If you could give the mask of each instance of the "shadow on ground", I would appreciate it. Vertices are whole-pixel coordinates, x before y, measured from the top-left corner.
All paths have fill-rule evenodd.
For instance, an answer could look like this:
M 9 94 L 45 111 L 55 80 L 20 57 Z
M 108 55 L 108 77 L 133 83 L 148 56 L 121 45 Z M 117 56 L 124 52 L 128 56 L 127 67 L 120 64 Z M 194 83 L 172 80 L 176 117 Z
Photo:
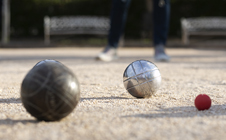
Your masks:
M 6 57 L 2 56 L 0 57 L 0 61 L 10 60 L 14 61 L 27 60 L 36 60 L 51 59 L 57 59 L 55 60 L 62 59 L 60 60 L 66 59 L 70 59 L 74 60 L 78 59 L 89 60 L 93 60 L 94 58 L 95 57 L 85 56 L 51 56 L 45 55 L 47 56 L 4 56 Z
M 0 103 L 21 103 L 21 99 L 19 98 L 8 98 L 4 99 L 0 99 Z
M 0 125 L 14 125 L 20 123 L 24 124 L 33 123 L 39 123 L 39 121 L 35 120 L 15 120 L 7 118 L 8 119 L 0 119 Z
M 199 111 L 193 106 L 176 107 L 168 108 L 167 108 L 156 110 L 156 111 L 160 113 L 139 114 L 138 114 L 122 116 L 124 118 L 128 118 L 132 117 L 139 118 L 146 118 L 150 119 L 155 118 L 181 118 L 194 117 L 215 116 L 219 116 L 226 115 L 225 105 L 213 105 L 209 110 Z
M 81 98 L 80 100 L 81 102 L 87 100 L 109 100 L 112 99 L 110 100 L 115 99 L 131 99 L 133 98 L 119 97 L 112 96 L 110 97 L 89 97 Z
M 83 56 L 69 55 L 65 56 L 53 55 L 45 55 L 39 56 L 34 55 L 30 56 L 2 56 L 0 57 L 0 61 L 9 60 L 17 61 L 20 60 L 25 60 L 48 59 L 70 59 L 74 60 L 78 59 L 85 60 L 95 60 L 95 57 L 97 56 Z M 186 58 L 186 59 L 193 58 L 193 59 L 197 58 L 197 60 L 201 58 L 222 58 L 226 57 L 225 54 L 218 54 L 216 57 L 216 54 L 211 54 L 207 55 L 171 55 L 169 56 L 173 59 L 177 59 Z M 118 60 L 113 61 L 113 62 L 129 60 L 136 59 L 153 59 L 153 56 L 151 55 L 144 55 L 140 56 L 120 56 Z M 184 62 L 183 60 L 182 62 Z M 173 61 L 172 62 L 173 64 Z

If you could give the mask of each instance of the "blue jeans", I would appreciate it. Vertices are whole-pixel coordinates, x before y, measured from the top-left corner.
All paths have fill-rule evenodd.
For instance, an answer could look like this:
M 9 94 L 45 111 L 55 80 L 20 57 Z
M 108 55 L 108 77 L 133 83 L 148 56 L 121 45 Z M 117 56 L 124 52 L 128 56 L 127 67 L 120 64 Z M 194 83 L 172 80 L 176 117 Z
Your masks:
M 112 0 L 112 8 L 110 18 L 111 22 L 110 23 L 110 28 L 108 38 L 108 46 L 111 47 L 117 48 L 118 47 L 118 43 L 120 38 L 123 33 L 126 21 L 128 9 L 130 4 L 131 0 Z M 165 2 L 166 3 L 162 6 L 159 6 L 159 2 L 162 0 L 153 0 L 153 27 L 154 25 L 153 32 L 153 40 L 154 46 L 160 45 L 164 45 L 165 47 L 166 43 L 168 34 L 169 23 L 170 13 L 170 0 L 164 0 Z

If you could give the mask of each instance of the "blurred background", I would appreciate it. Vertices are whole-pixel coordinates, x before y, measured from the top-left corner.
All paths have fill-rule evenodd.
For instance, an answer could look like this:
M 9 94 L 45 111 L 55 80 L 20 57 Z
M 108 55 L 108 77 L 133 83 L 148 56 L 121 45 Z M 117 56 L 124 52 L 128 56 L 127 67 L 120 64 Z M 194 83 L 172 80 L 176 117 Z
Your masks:
M 27 41 L 43 41 L 44 35 L 44 30 L 43 21 L 45 16 L 77 16 L 81 15 L 98 16 L 102 16 L 109 17 L 111 6 L 111 0 L 1 0 L 2 14 L 1 14 L 3 19 L 4 13 L 7 9 L 4 9 L 4 6 L 9 6 L 8 10 L 10 18 L 9 25 L 10 26 L 9 33 L 10 39 L 4 44 L 9 44 L 10 42 Z M 181 36 L 181 26 L 180 19 L 184 17 L 186 18 L 191 17 L 226 17 L 226 0 L 219 0 L 215 1 L 211 0 L 171 0 L 171 14 L 169 35 L 169 39 L 176 40 L 180 40 Z M 152 28 L 152 11 L 151 0 L 133 0 L 130 7 L 124 36 L 125 40 L 125 45 L 130 45 L 136 43 L 128 43 L 134 41 L 145 44 L 151 44 Z M 51 38 L 53 44 L 69 44 L 80 43 L 79 45 L 87 44 L 94 45 L 104 45 L 106 42 L 106 38 L 96 38 L 95 36 L 85 35 L 71 35 L 69 36 L 59 36 Z M 6 25 L 2 25 L 5 20 L 2 20 L 1 25 L 1 31 L 2 33 Z M 221 36 L 217 38 L 226 39 Z M 8 1 L 8 5 L 3 3 Z M 3 37 L 3 32 L 0 36 Z M 84 39 L 86 40 L 84 43 Z

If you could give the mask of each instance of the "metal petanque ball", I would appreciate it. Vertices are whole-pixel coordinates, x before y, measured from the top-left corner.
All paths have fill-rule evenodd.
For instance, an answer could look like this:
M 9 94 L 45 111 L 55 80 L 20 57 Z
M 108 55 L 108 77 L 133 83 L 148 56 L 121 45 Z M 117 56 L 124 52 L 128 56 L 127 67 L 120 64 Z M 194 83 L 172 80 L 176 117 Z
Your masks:
M 159 70 L 155 64 L 149 61 L 145 60 L 137 60 L 128 65 L 124 72 L 123 76 L 123 80 L 124 86 L 129 93 L 133 96 L 139 98 L 148 98 L 155 94 L 159 88 L 161 84 L 161 75 Z
M 65 117 L 72 112 L 78 103 L 80 99 L 80 90 L 79 83 L 76 77 L 71 70 L 64 65 L 58 61 L 52 60 L 43 60 L 38 63 L 29 71 L 25 77 L 22 82 L 21 89 L 21 98 L 23 105 L 28 112 L 38 120 L 51 121 L 57 121 Z

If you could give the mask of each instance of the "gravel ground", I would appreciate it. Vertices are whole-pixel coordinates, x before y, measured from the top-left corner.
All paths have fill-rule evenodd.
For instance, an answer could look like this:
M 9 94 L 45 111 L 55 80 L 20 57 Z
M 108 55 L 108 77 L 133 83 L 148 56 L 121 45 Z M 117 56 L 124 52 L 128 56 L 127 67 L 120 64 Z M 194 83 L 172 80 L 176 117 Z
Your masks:
M 160 70 L 162 77 L 162 85 L 156 94 L 152 97 L 148 99 L 137 99 L 128 94 L 123 85 L 123 73 L 128 64 L 135 60 L 144 59 L 152 61 L 153 49 L 147 48 L 120 48 L 119 53 L 120 59 L 107 63 L 94 60 L 94 57 L 103 49 L 90 47 L 82 48 L 65 48 L 44 48 L 40 49 L 36 48 L 30 49 L 0 49 L 0 140 L 68 140 L 77 139 L 104 140 L 149 139 L 153 140 L 158 139 L 162 140 L 167 139 L 177 140 L 186 139 L 208 140 L 225 139 L 226 114 L 226 50 L 180 49 L 168 49 L 167 51 L 172 59 L 170 63 L 155 63 Z M 57 122 L 38 122 L 26 111 L 21 102 L 20 97 L 20 88 L 22 80 L 30 69 L 39 61 L 45 59 L 55 59 L 61 62 L 70 68 L 76 75 L 80 83 L 81 93 L 81 100 L 73 112 L 65 118 Z M 212 100 L 212 105 L 209 110 L 199 111 L 194 107 L 194 99 L 199 94 L 208 94 Z

